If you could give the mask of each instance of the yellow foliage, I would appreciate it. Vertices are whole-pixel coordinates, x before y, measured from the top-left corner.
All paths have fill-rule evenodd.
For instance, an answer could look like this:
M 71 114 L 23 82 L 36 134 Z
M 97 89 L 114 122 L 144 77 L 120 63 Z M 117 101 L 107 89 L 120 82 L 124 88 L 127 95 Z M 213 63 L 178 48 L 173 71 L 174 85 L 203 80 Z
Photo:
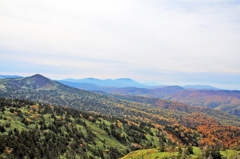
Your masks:
M 27 123 L 28 122 L 30 122 L 32 121 L 28 118 L 26 118 Z

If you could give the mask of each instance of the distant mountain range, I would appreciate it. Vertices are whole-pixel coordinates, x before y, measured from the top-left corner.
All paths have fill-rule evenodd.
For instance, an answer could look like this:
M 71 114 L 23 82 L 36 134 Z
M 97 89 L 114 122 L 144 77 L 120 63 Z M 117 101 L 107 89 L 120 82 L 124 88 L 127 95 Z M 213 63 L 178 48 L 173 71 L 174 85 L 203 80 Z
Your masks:
M 68 79 L 58 80 L 54 80 L 56 81 L 67 85 L 73 87 L 86 90 L 96 90 L 105 89 L 105 87 L 110 87 L 123 88 L 127 87 L 144 88 L 151 89 L 156 88 L 160 88 L 167 87 L 167 85 L 160 85 L 157 83 L 156 82 L 140 83 L 129 78 L 109 79 L 103 80 L 94 78 L 90 78 L 78 79 L 66 78 Z M 205 89 L 218 90 L 218 88 L 207 85 L 186 85 L 184 86 L 180 86 L 184 89 L 194 90 L 194 89 L 198 90 L 201 89 Z M 0 79 L 11 78 L 23 78 L 22 76 L 14 75 L 0 75 Z
M 144 84 L 139 83 L 129 78 L 110 79 L 103 80 L 94 78 L 77 79 L 73 79 L 69 78 L 67 79 L 59 80 L 57 81 L 62 83 L 64 82 L 81 83 L 87 84 L 85 83 L 98 85 L 100 86 L 111 87 L 129 87 L 146 88 L 151 88 L 151 86 Z
M 22 76 L 14 75 L 0 75 L 0 79 L 11 78 L 22 78 Z
M 69 79 L 57 80 L 57 81 L 64 84 L 70 85 L 73 87 L 74 87 L 87 90 L 98 90 L 100 86 L 101 87 L 112 87 L 123 88 L 128 87 L 145 88 L 149 88 L 147 89 L 154 88 L 160 88 L 168 86 L 166 85 L 160 85 L 156 83 L 154 83 L 156 85 L 153 85 L 153 83 L 150 84 L 145 83 L 145 84 L 140 83 L 133 80 L 129 78 L 125 78 L 113 79 L 108 79 L 104 80 L 93 78 L 75 79 L 67 78 Z M 207 85 L 184 85 L 186 86 L 182 86 L 182 88 L 187 89 L 207 89 L 218 90 L 218 88 Z M 80 83 L 81 85 L 78 84 Z

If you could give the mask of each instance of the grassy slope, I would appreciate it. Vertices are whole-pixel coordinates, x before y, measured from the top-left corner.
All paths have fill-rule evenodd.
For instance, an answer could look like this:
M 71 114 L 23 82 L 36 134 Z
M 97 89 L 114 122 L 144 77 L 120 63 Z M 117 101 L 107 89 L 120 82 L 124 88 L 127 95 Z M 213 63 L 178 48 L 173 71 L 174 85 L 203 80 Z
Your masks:
M 120 159 L 138 159 L 147 158 L 160 159 L 165 157 L 168 158 L 179 155 L 178 154 L 178 152 L 160 152 L 155 148 L 153 149 L 139 150 L 131 152 L 125 156 Z M 224 151 L 220 151 L 221 155 L 225 157 L 233 159 L 236 155 L 237 153 L 239 157 L 240 155 L 240 151 L 231 150 L 228 150 Z M 197 147 L 193 147 L 193 150 L 194 154 L 190 155 L 187 156 L 193 158 L 191 159 L 198 158 L 198 156 L 201 156 L 202 151 L 201 149 Z

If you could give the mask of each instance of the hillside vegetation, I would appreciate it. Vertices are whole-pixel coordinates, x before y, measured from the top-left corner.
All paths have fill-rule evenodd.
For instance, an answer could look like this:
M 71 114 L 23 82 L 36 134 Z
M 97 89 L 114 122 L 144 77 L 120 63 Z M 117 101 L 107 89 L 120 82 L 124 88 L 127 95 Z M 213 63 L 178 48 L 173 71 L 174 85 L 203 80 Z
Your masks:
M 100 93 L 104 95 L 110 96 L 114 98 L 125 100 L 129 101 L 142 103 L 145 104 L 149 104 L 154 107 L 166 109 L 171 110 L 177 110 L 182 112 L 191 113 L 202 113 L 206 115 L 210 116 L 215 119 L 219 121 L 221 124 L 226 125 L 238 126 L 239 128 L 240 118 L 240 117 L 236 116 L 230 114 L 219 110 L 203 107 L 198 106 L 194 106 L 194 107 L 183 103 L 172 101 L 164 99 L 147 97 L 141 96 L 125 95 L 109 93 L 100 91 L 96 91 L 94 92 Z
M 211 108 L 224 111 L 233 115 L 240 116 L 240 91 L 218 90 L 186 90 L 181 87 L 177 86 L 166 86 L 168 87 L 150 89 L 138 88 L 119 88 L 97 87 L 91 87 L 91 90 L 98 91 L 102 91 L 110 93 L 126 95 L 135 95 L 149 97 L 158 98 L 162 98 L 175 101 L 180 102 L 194 106 L 201 106 L 209 108 Z
M 122 156 L 133 150 L 144 148 L 149 148 L 155 145 L 158 145 L 159 138 L 162 138 L 166 143 L 166 138 L 163 132 L 159 129 L 155 130 L 153 125 L 141 122 L 139 125 L 134 122 L 124 119 L 78 111 L 73 109 L 48 105 L 24 100 L 13 100 L 0 98 L 0 106 L 1 110 L 0 115 L 0 152 L 2 157 L 9 157 L 13 156 L 21 158 L 25 156 L 32 157 L 43 158 L 74 157 L 81 156 L 86 158 L 96 156 L 103 158 L 117 158 Z
M 19 79 L 8 79 L 0 80 L 0 97 L 25 99 L 48 104 L 59 105 L 66 107 L 102 114 L 110 115 L 132 120 L 139 120 L 143 121 L 152 122 L 162 125 L 177 123 L 189 127 L 195 127 L 201 125 L 209 124 L 220 125 L 219 121 L 212 118 L 203 114 L 197 113 L 187 113 L 182 111 L 157 108 L 155 108 L 150 105 L 136 102 L 132 102 L 124 100 L 113 98 L 112 97 L 74 88 L 55 82 L 40 75 L 35 75 L 35 76 Z M 190 120 L 192 119 L 198 119 L 196 120 Z
M 157 101 L 160 99 L 150 98 L 126 97 L 121 97 L 124 98 L 134 99 L 133 101 L 129 101 L 115 98 L 97 93 L 76 89 L 53 81 L 40 75 L 33 75 L 35 76 L 18 79 L 8 79 L 0 80 L 0 97 L 4 97 L 9 99 L 16 98 L 31 100 L 38 103 L 42 103 L 54 105 L 59 105 L 65 108 L 71 108 L 96 114 L 97 115 L 108 115 L 130 121 L 135 121 L 138 128 L 142 122 L 149 124 L 154 128 L 163 131 L 167 138 L 177 144 L 198 145 L 203 147 L 204 145 L 219 146 L 224 146 L 227 148 L 234 146 L 236 146 L 237 142 L 234 138 L 238 139 L 239 135 L 239 128 L 233 127 L 235 131 L 233 132 L 226 128 L 223 124 L 224 122 L 239 126 L 239 121 L 234 118 L 230 115 L 229 117 L 219 113 L 212 115 L 210 114 L 206 115 L 197 111 L 195 113 L 195 107 L 185 105 L 185 104 L 163 100 Z M 220 136 L 211 134 L 211 129 L 207 132 L 202 130 L 202 126 L 213 126 L 218 127 L 218 131 L 222 131 Z M 220 123 L 217 119 L 223 117 Z M 202 134 L 200 138 L 198 134 Z M 229 142 L 224 142 L 228 140 Z M 141 103 L 145 101 L 145 103 Z
M 189 146 L 185 149 L 191 150 L 191 145 L 202 147 L 204 146 L 203 141 L 211 140 L 210 146 L 217 150 L 224 149 L 224 144 L 219 140 L 207 132 L 203 132 L 195 129 L 187 128 L 178 124 L 168 125 L 163 126 L 113 117 L 112 116 L 100 115 L 62 107 L 22 100 L 16 100 L 0 98 L 0 153 L 2 158 L 23 158 L 27 157 L 32 158 L 90 158 L 108 158 L 115 159 L 127 155 L 125 158 L 141 156 L 156 156 L 161 157 L 178 156 L 181 152 L 179 147 L 184 147 Z M 239 136 L 239 129 L 231 129 L 231 131 L 236 133 L 234 135 Z M 128 154 L 130 151 L 143 150 L 135 152 Z M 194 153 L 195 156 L 199 154 Z
M 166 148 L 179 145 L 193 145 L 198 146 L 198 143 L 202 140 L 207 140 L 206 135 L 199 131 L 175 124 L 171 126 L 160 126 L 156 127 L 156 125 L 138 121 L 134 121 L 103 115 L 94 114 L 73 109 L 56 106 L 52 106 L 47 104 L 37 103 L 31 101 L 0 98 L 0 149 L 1 157 L 14 158 L 22 158 L 26 157 L 33 158 L 80 158 L 78 157 L 89 158 L 97 157 L 106 158 L 119 158 L 134 150 L 152 148 L 157 147 L 163 144 Z M 171 131 L 178 133 L 183 133 L 182 137 L 175 137 Z M 218 139 L 214 143 L 215 146 L 222 144 Z

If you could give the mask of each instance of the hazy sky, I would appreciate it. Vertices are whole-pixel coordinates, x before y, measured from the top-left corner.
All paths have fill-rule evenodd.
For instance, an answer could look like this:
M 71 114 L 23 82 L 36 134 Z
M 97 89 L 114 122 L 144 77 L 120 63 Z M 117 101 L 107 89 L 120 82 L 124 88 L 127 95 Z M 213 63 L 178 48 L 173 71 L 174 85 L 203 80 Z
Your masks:
M 116 0 L 75 0 L 46 0 L 0 0 L 0 74 L 15 74 L 25 76 L 40 73 L 54 79 L 69 78 L 84 78 L 91 77 L 104 79 L 109 78 L 130 78 L 140 81 L 153 81 L 163 84 L 209 84 L 223 88 L 234 89 L 240 89 L 240 0 Z

